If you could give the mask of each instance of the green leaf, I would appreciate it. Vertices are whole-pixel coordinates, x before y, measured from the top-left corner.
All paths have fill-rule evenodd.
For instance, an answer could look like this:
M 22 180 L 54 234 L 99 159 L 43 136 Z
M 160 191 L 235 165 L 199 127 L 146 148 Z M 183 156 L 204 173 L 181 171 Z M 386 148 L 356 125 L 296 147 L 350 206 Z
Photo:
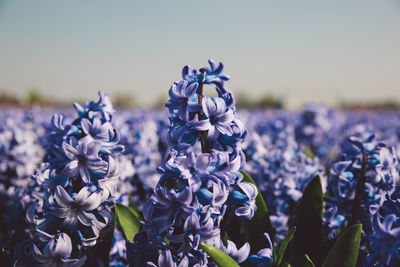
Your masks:
M 292 262 L 301 262 L 304 255 L 307 254 L 318 267 L 321 263 L 322 245 L 322 225 L 323 203 L 323 194 L 320 175 L 315 176 L 307 186 L 297 208 L 294 221 L 297 229 L 294 236 Z
M 130 210 L 136 217 L 137 218 L 140 220 L 142 220 L 142 216 L 134 207 L 130 206 L 128 207 Z
M 330 251 L 327 257 L 322 265 L 324 267 L 333 267 L 337 266 L 352 267 L 356 265 L 356 263 L 359 251 L 361 236 L 362 224 L 354 224 L 341 234 Z
M 281 267 L 290 267 L 292 266 L 288 263 L 284 261 L 278 266 Z
M 132 210 L 132 208 L 125 206 L 119 203 L 117 203 L 115 208 L 117 220 L 120 227 L 125 237 L 128 241 L 132 242 L 134 237 L 139 231 L 141 227 L 141 223 L 139 219 L 137 218 Z
M 205 252 L 213 259 L 218 266 L 223 267 L 240 267 L 236 261 L 234 260 L 227 254 L 221 250 L 211 245 L 209 245 L 205 243 L 200 243 L 200 245 Z
M 137 218 L 140 220 L 144 219 L 143 218 L 141 213 L 137 211 L 134 203 L 132 194 L 129 194 L 128 200 L 129 198 L 129 204 L 128 206 L 136 217 Z M 148 198 L 146 194 L 147 193 L 141 192 L 145 190 L 140 187 L 142 186 L 141 184 L 137 186 L 140 188 L 138 188 L 139 192 L 138 190 L 139 195 L 142 199 L 147 200 Z M 144 200 L 143 204 L 145 202 Z
M 280 265 L 283 259 L 286 249 L 296 230 L 296 227 L 293 227 L 286 235 L 283 241 L 282 242 L 277 254 L 276 261 L 276 265 Z
M 261 249 L 266 247 L 266 241 L 263 233 L 267 232 L 269 235 L 272 243 L 274 247 L 273 239 L 274 235 L 274 231 L 271 224 L 269 216 L 269 212 L 265 201 L 262 196 L 262 194 L 257 187 L 258 193 L 256 200 L 257 209 L 252 219 L 248 225 L 249 242 L 251 245 L 251 250 L 255 253 Z M 253 179 L 243 170 L 241 172 L 243 176 L 243 180 L 241 181 L 249 182 L 257 186 Z M 276 258 L 275 254 L 276 252 L 273 246 L 273 258 Z
M 305 155 L 308 157 L 312 159 L 315 157 L 314 154 L 314 153 L 310 147 L 307 147 L 304 151 Z
M 309 258 L 307 254 L 306 253 L 303 257 L 301 265 L 303 267 L 315 267 L 315 266 L 311 259 Z

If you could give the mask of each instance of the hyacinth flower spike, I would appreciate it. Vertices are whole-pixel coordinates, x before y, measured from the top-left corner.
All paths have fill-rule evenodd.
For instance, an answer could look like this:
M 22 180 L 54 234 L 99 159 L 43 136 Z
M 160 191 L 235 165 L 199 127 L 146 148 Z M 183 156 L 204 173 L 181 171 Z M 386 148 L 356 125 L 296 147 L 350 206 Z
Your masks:
M 49 133 L 48 161 L 40 171 L 33 177 L 34 183 L 31 190 L 32 198 L 26 212 L 26 216 L 29 227 L 28 231 L 30 239 L 20 244 L 32 244 L 27 250 L 33 252 L 27 255 L 22 252 L 16 256 L 16 265 L 26 266 L 26 260 L 31 254 L 31 264 L 41 266 L 77 266 L 99 264 L 108 264 L 108 254 L 104 255 L 104 247 L 106 242 L 111 242 L 113 216 L 112 209 L 115 203 L 116 186 L 120 176 L 119 170 L 115 158 L 123 148 L 118 143 L 120 135 L 111 122 L 111 116 L 114 111 L 106 94 L 99 93 L 101 99 L 97 102 L 88 102 L 82 106 L 76 103 L 75 108 L 78 114 L 71 124 L 66 124 L 61 116 L 53 116 L 53 128 Z
M 221 224 L 227 211 L 240 220 L 248 220 L 252 218 L 256 209 L 255 200 L 258 193 L 254 185 L 240 182 L 242 178 L 240 172 L 245 160 L 241 146 L 246 131 L 236 117 L 232 93 L 228 91 L 224 83 L 229 79 L 223 72 L 223 63 L 217 64 L 210 60 L 210 67 L 194 70 L 188 66 L 184 67 L 182 73 L 183 80 L 174 83 L 169 90 L 170 100 L 165 104 L 170 113 L 169 142 L 170 152 L 160 169 L 162 175 L 150 198 L 143 207 L 143 235 L 147 235 L 150 241 L 141 244 L 146 247 L 150 243 L 163 251 L 157 259 L 175 266 L 174 263 L 185 265 L 188 260 L 190 266 L 202 266 L 207 264 L 209 257 L 201 248 L 200 243 L 205 243 L 217 246 L 221 245 Z M 249 250 L 248 244 L 238 252 L 235 245 L 230 243 L 229 250 L 239 262 L 243 262 L 247 257 Z M 213 84 L 219 97 L 211 98 L 203 94 L 203 88 L 204 84 Z M 128 249 L 128 257 L 135 262 L 143 261 L 142 256 L 137 254 L 131 256 Z M 230 192 L 236 190 L 241 195 L 233 201 L 229 200 Z M 139 247 L 140 243 L 136 241 L 132 244 L 128 243 L 128 247 Z M 174 246 L 168 246 L 163 242 L 166 237 Z M 155 264 L 155 259 L 149 255 L 148 261 Z

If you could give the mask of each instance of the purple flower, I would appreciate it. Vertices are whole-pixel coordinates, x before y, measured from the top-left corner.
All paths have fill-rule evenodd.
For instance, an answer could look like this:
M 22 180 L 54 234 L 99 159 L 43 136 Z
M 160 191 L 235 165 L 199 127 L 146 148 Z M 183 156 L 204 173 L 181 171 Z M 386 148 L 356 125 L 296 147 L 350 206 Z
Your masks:
M 225 101 L 221 98 L 211 98 L 204 95 L 202 104 L 203 108 L 203 112 L 206 117 L 206 119 L 198 121 L 192 122 L 193 129 L 200 131 L 207 131 L 207 139 L 212 140 L 216 140 L 220 133 L 230 136 L 234 133 L 230 125 L 234 118 L 233 110 L 229 109 L 227 111 Z
M 89 136 L 94 140 L 104 141 L 108 141 L 109 139 L 109 131 L 110 131 L 114 130 L 110 122 L 106 122 L 102 124 L 101 120 L 97 117 L 95 117 L 92 122 L 84 117 L 81 121 L 81 124 L 83 132 L 88 136 Z
M 82 117 L 87 116 L 91 119 L 97 116 L 101 116 L 99 117 L 104 121 L 109 121 L 111 120 L 111 116 L 115 111 L 109 98 L 108 99 L 108 94 L 102 93 L 104 92 L 99 92 L 99 94 L 100 98 L 99 98 L 98 102 L 91 101 L 86 103 L 83 107 L 77 103 L 74 103 L 74 107 L 78 114 Z
M 143 214 L 146 221 L 144 228 L 148 230 L 152 229 L 158 232 L 166 231 L 175 221 L 179 225 L 186 217 L 186 216 L 194 211 L 194 209 L 191 205 L 193 197 L 192 193 L 190 188 L 186 188 L 182 191 L 178 193 L 174 190 L 168 190 L 159 186 L 158 185 L 154 192 L 154 200 L 157 200 L 157 202 L 149 201 L 144 205 Z
M 257 188 L 255 185 L 248 182 L 242 182 L 238 184 L 238 185 L 243 192 L 244 192 L 247 197 L 247 200 L 240 204 L 244 206 L 242 206 L 237 208 L 236 207 L 235 214 L 240 217 L 243 217 L 249 220 L 254 216 L 254 212 L 256 211 L 257 207 L 255 203 L 256 198 L 258 194 Z
M 250 252 L 250 244 L 247 242 L 238 250 L 234 242 L 227 240 L 228 244 L 226 249 L 226 253 L 234 259 L 237 263 L 241 263 L 245 261 L 248 257 Z
M 341 161 L 334 164 L 331 171 L 331 176 L 329 182 L 329 187 L 337 198 L 344 199 L 350 198 L 352 197 L 350 193 L 355 189 L 356 185 L 356 181 L 354 180 L 354 176 L 352 172 L 346 170 L 353 163 L 350 161 Z
M 97 208 L 101 203 L 101 196 L 97 193 L 90 193 L 88 187 L 85 187 L 80 190 L 78 194 L 74 195 L 74 199 L 69 195 L 62 186 L 57 186 L 56 192 L 54 196 L 57 203 L 60 207 L 50 207 L 50 213 L 57 217 L 64 219 L 63 224 L 66 228 L 72 229 L 77 227 L 78 222 L 86 226 L 93 226 L 93 221 L 97 220 L 95 216 L 89 212 Z
M 134 243 L 128 241 L 126 242 L 127 252 L 127 261 L 129 265 L 134 266 L 146 266 L 150 262 L 155 262 L 157 259 L 157 248 L 153 242 L 149 238 L 146 232 L 138 232 L 134 237 Z
M 169 110 L 172 114 L 176 112 L 179 118 L 185 121 L 189 119 L 188 116 L 188 112 L 196 112 L 200 110 L 201 106 L 196 102 L 197 100 L 195 96 L 196 91 L 198 87 L 198 83 L 196 82 L 189 85 L 187 81 L 182 80 L 182 81 L 173 84 L 169 91 L 170 100 L 165 105 Z
M 73 177 L 77 177 L 79 174 L 85 183 L 90 183 L 90 170 L 100 170 L 106 167 L 107 163 L 102 160 L 98 155 L 101 147 L 100 143 L 94 142 L 89 142 L 83 141 L 78 143 L 77 147 L 73 147 L 73 146 L 69 144 L 64 142 L 62 146 L 66 156 L 67 156 L 70 161 L 68 163 L 65 167 L 63 171 L 64 174 Z
M 189 265 L 189 261 L 187 257 L 184 257 L 180 262 L 178 266 L 177 264 L 174 260 L 170 250 L 168 249 L 164 249 L 160 254 L 158 260 L 158 265 L 151 264 L 150 266 L 159 267 L 188 267 Z
M 392 189 L 399 184 L 399 173 L 397 169 L 396 169 L 398 165 L 398 160 L 395 155 L 394 151 L 390 151 L 390 150 L 386 148 L 382 148 L 379 152 L 379 162 L 376 166 L 377 180 L 379 180 L 375 182 L 379 182 L 386 186 L 388 189 Z
M 272 253 L 272 243 L 268 234 L 269 233 L 263 233 L 266 238 L 268 243 L 268 247 L 260 250 L 258 251 L 257 255 L 250 255 L 247 261 L 248 266 L 265 267 L 272 266 L 273 262 Z
M 70 259 L 71 254 L 72 250 L 72 246 L 70 237 L 66 233 L 61 233 L 57 239 L 52 239 L 47 243 L 42 253 L 36 245 L 33 245 L 33 255 L 38 264 L 37 266 L 49 267 L 53 266 L 76 267 L 83 266 L 86 260 L 86 256 L 82 256 L 81 258 L 77 259 Z
M 205 84 L 215 84 L 219 93 L 224 94 L 228 91 L 225 87 L 224 82 L 229 80 L 229 76 L 223 73 L 224 66 L 221 62 L 217 65 L 212 59 L 208 60 L 210 67 L 206 67 L 202 68 L 198 71 L 193 69 L 189 66 L 185 66 L 182 71 L 182 78 L 190 83 L 195 82 L 201 82 Z
M 258 194 L 257 187 L 249 182 L 241 182 L 237 184 L 241 191 L 235 190 L 230 193 L 230 201 L 233 206 L 237 208 L 235 210 L 235 215 L 239 217 L 243 217 L 249 220 L 254 216 L 254 213 L 257 208 L 255 204 L 255 200 Z
M 329 238 L 333 239 L 336 235 L 337 230 L 345 223 L 346 219 L 343 215 L 337 213 L 338 209 L 336 206 L 335 206 L 328 208 L 325 212 L 323 218 L 323 227 L 324 227 Z
M 232 212 L 228 215 L 236 216 L 228 206 L 229 191 L 237 186 L 242 177 L 240 170 L 245 160 L 241 145 L 246 132 L 239 121 L 234 118 L 235 112 L 233 96 L 224 88 L 224 83 L 228 78 L 223 72 L 223 65 L 209 61 L 211 67 L 194 70 L 187 66 L 182 71 L 183 80 L 173 84 L 169 92 L 170 98 L 166 105 L 171 115 L 167 141 L 171 149 L 159 170 L 162 174 L 154 193 L 144 206 L 143 213 L 145 221 L 143 228 L 148 234 L 155 247 L 163 251 L 159 258 L 159 265 L 165 264 L 172 266 L 186 256 L 192 266 L 202 266 L 207 264 L 207 255 L 199 246 L 199 242 L 206 242 L 214 245 L 220 242 L 220 226 L 226 212 Z M 245 188 L 246 194 L 241 193 L 246 200 L 235 207 L 245 216 L 252 216 L 255 210 L 254 197 L 251 188 Z M 204 95 L 202 89 L 204 84 L 214 84 L 219 97 L 211 98 Z M 162 240 L 166 236 L 173 245 L 169 246 Z M 134 253 L 136 258 L 140 261 L 140 256 Z
M 122 233 L 117 229 L 115 229 L 113 242 L 112 247 L 110 251 L 111 260 L 110 263 L 111 266 L 120 266 L 117 264 L 121 264 L 121 260 L 126 259 L 126 253 L 127 249 L 126 245 L 126 241 Z
M 107 230 L 111 228 L 111 224 L 113 220 L 112 207 L 120 174 L 116 162 L 116 153 L 123 150 L 123 146 L 118 144 L 120 137 L 119 133 L 110 122 L 111 115 L 114 111 L 107 95 L 100 93 L 100 100 L 96 102 L 88 102 L 83 107 L 77 104 L 75 107 L 79 115 L 69 124 L 65 123 L 62 116 L 54 116 L 52 121 L 53 127 L 48 136 L 48 153 L 46 157 L 48 164 L 43 165 L 40 171 L 32 176 L 33 183 L 29 187 L 29 197 L 21 202 L 30 207 L 26 209 L 26 221 L 30 229 L 23 231 L 31 239 L 28 243 L 34 244 L 33 251 L 30 255 L 26 255 L 23 251 L 19 251 L 16 259 L 31 261 L 35 258 L 40 266 L 81 266 L 85 260 L 87 265 L 109 265 L 102 258 L 98 257 L 100 244 L 107 242 L 104 238 L 107 234 Z M 84 256 L 77 260 L 69 259 L 71 253 L 73 257 Z M 58 234 L 66 231 L 70 235 L 71 239 L 65 234 Z
M 203 206 L 203 210 L 207 210 L 213 214 L 220 214 L 223 207 L 228 197 L 228 190 L 225 184 L 219 181 L 215 182 L 215 181 L 210 180 L 206 183 L 208 183 L 208 188 L 204 187 L 196 192 L 198 199 Z
M 377 264 L 384 266 L 398 266 L 400 263 L 400 233 L 399 218 L 395 214 L 391 214 L 387 215 L 381 221 L 379 213 L 376 213 L 373 220 L 373 226 L 374 232 L 369 235 L 371 250 L 372 248 L 372 253 L 368 256 L 367 261 L 373 264 Z
M 196 157 L 195 153 L 191 152 L 184 155 L 178 155 L 176 150 L 172 150 L 167 159 L 165 165 L 166 170 L 173 172 L 180 175 L 182 179 L 186 180 L 189 186 L 193 192 L 197 191 L 201 185 L 201 177 L 208 174 L 207 169 L 211 162 L 212 156 L 207 153 L 202 154 Z
M 196 211 L 194 212 L 186 218 L 183 228 L 183 234 L 172 234 L 167 237 L 172 242 L 176 242 L 181 244 L 179 251 L 186 252 L 193 248 L 194 249 L 198 249 L 200 242 L 210 242 L 218 240 L 220 233 L 220 229 L 214 226 L 214 223 L 211 217 L 206 218 L 205 220 L 201 221 L 199 216 Z

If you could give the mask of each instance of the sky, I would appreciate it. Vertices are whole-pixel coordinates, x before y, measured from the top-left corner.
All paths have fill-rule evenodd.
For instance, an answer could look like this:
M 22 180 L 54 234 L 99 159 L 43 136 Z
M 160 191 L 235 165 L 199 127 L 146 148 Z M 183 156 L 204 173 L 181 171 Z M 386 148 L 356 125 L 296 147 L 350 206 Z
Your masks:
M 210 58 L 224 63 L 226 72 L 231 78 L 227 85 L 237 96 L 244 95 L 252 100 L 268 93 L 282 98 L 290 105 L 297 106 L 306 101 L 312 101 L 332 103 L 339 100 L 352 101 L 379 101 L 389 99 L 400 101 L 400 0 L 274 1 L 263 0 L 231 1 L 183 1 L 71 0 L 0 0 L 0 90 L 6 90 L 22 96 L 31 88 L 39 88 L 42 93 L 57 100 L 95 99 L 98 90 L 107 92 L 111 95 L 132 94 L 140 105 L 147 106 L 167 95 L 170 85 L 181 78 L 181 68 L 188 64 L 197 68 L 205 66 Z

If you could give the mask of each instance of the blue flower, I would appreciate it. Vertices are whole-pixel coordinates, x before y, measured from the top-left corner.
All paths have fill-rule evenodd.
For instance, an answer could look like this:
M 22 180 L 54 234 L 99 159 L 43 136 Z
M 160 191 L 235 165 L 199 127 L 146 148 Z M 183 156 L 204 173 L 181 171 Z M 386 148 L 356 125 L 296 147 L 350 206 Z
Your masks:
M 250 221 L 254 214 L 254 213 L 257 208 L 256 203 L 255 205 L 255 200 L 258 194 L 257 188 L 255 185 L 248 182 L 241 182 L 237 185 L 242 191 L 237 190 L 230 192 L 230 200 L 235 207 L 236 205 L 235 214 L 239 217 L 243 217 Z
M 373 227 L 374 232 L 369 235 L 370 242 L 369 243 L 373 252 L 367 257 L 367 261 L 372 264 L 377 264 L 385 266 L 396 266 L 400 264 L 400 219 L 394 214 L 390 214 L 384 217 L 382 222 L 380 218 L 379 213 L 374 216 Z
M 71 259 L 72 246 L 70 237 L 66 233 L 61 233 L 58 237 L 49 241 L 44 248 L 42 253 L 39 249 L 34 243 L 33 248 L 33 257 L 37 262 L 37 266 L 45 266 L 49 267 L 53 266 L 76 267 L 83 266 L 86 260 L 86 256 L 85 255 L 78 259 Z
M 241 145 L 246 132 L 239 120 L 235 118 L 235 110 L 233 97 L 226 89 L 224 83 L 228 78 L 222 71 L 224 66 L 210 61 L 210 68 L 204 68 L 197 71 L 187 66 L 182 70 L 183 80 L 173 84 L 169 92 L 170 98 L 166 105 L 170 113 L 169 120 L 170 124 L 167 139 L 170 151 L 162 164 L 158 169 L 161 173 L 161 177 L 152 195 L 143 208 L 143 227 L 154 246 L 163 251 L 159 257 L 159 264 L 168 264 L 173 266 L 180 260 L 184 262 L 182 257 L 186 256 L 191 266 L 207 264 L 207 255 L 199 246 L 200 241 L 215 245 L 220 243 L 220 224 L 227 210 L 229 191 L 236 187 L 242 178 L 240 172 L 245 160 Z M 254 213 L 255 207 L 254 201 L 255 197 L 251 188 L 244 188 L 246 201 L 240 202 L 241 206 L 235 206 L 238 210 L 238 214 L 249 217 Z M 202 89 L 204 84 L 214 84 L 219 97 L 213 98 L 204 95 Z M 166 236 L 173 246 L 167 246 L 163 240 Z M 135 254 L 136 259 L 140 260 L 140 255 Z
M 226 253 L 231 257 L 238 263 L 243 263 L 248 257 L 250 253 L 250 244 L 247 242 L 238 250 L 234 242 L 228 240 L 227 243 Z
M 89 226 L 93 225 L 92 221 L 97 220 L 95 216 L 89 212 L 99 207 L 102 201 L 101 196 L 97 193 L 90 193 L 88 187 L 85 187 L 80 190 L 78 194 L 74 194 L 74 199 L 69 195 L 62 186 L 57 186 L 56 192 L 54 196 L 57 203 L 60 207 L 50 207 L 50 213 L 59 218 L 63 218 L 63 225 L 68 228 L 76 228 L 78 223 L 78 222 L 84 225 Z
M 116 112 L 113 108 L 112 104 L 108 97 L 108 94 L 102 93 L 104 92 L 99 92 L 99 98 L 98 102 L 91 101 L 86 103 L 83 107 L 77 103 L 74 103 L 74 107 L 80 117 L 87 117 L 91 119 L 97 116 L 101 118 L 103 122 L 106 121 L 110 121 L 112 114 Z
M 190 118 L 188 116 L 189 112 L 198 112 L 202 107 L 197 103 L 197 99 L 195 96 L 196 91 L 198 87 L 198 83 L 196 82 L 192 83 L 188 86 L 188 82 L 183 80 L 179 82 L 172 85 L 169 91 L 170 100 L 167 101 L 165 105 L 171 113 L 176 113 L 179 118 L 186 121 Z
M 133 266 L 146 266 L 148 262 L 152 262 L 156 260 L 157 253 L 157 249 L 156 244 L 151 241 L 148 236 L 146 232 L 138 232 L 134 237 L 133 243 L 126 241 L 127 251 L 127 263 Z
M 203 206 L 202 210 L 210 212 L 213 214 L 221 214 L 221 209 L 222 211 L 228 196 L 228 190 L 225 184 L 219 181 L 207 180 L 207 187 L 205 186 L 197 191 L 196 194 L 199 201 Z
M 100 119 L 101 118 L 95 117 L 92 122 L 84 117 L 81 121 L 81 126 L 83 131 L 86 135 L 91 137 L 94 140 L 105 141 L 106 143 L 109 139 L 109 131 L 113 131 L 113 127 L 112 127 L 111 123 L 108 122 L 102 123 Z
M 200 121 L 192 122 L 193 129 L 200 131 L 207 131 L 207 139 L 212 140 L 216 140 L 220 133 L 230 136 L 234 133 L 230 125 L 234 118 L 233 110 L 229 109 L 227 111 L 225 101 L 221 98 L 210 98 L 204 95 L 203 102 L 203 112 L 206 118 Z
M 187 257 L 184 257 L 180 262 L 178 266 L 176 262 L 175 262 L 170 250 L 168 249 L 164 249 L 160 254 L 158 260 L 158 264 L 157 266 L 152 264 L 152 265 L 149 266 L 160 267 L 188 267 L 189 265 L 189 261 Z
M 259 267 L 265 267 L 272 266 L 273 262 L 272 251 L 272 243 L 268 234 L 264 232 L 264 236 L 266 237 L 268 243 L 268 247 L 260 250 L 258 251 L 257 255 L 250 255 L 247 260 L 246 262 L 249 266 L 254 267 L 252 266 Z
M 110 265 L 113 266 L 125 266 L 124 262 L 126 258 L 126 252 L 127 250 L 126 245 L 126 241 L 122 233 L 117 229 L 115 229 L 113 242 L 112 247 L 110 251 L 110 258 L 111 256 Z
M 212 59 L 208 60 L 210 67 L 206 67 L 202 68 L 198 71 L 193 69 L 189 66 L 185 66 L 182 71 L 182 75 L 183 79 L 190 82 L 190 83 L 195 82 L 201 82 L 205 84 L 215 84 L 219 93 L 224 95 L 227 91 L 224 85 L 224 81 L 228 81 L 230 77 L 223 73 L 224 66 L 221 62 L 217 65 Z
M 198 249 L 200 242 L 210 242 L 215 241 L 219 239 L 220 231 L 219 227 L 215 227 L 213 220 L 209 217 L 201 221 L 199 216 L 196 211 L 194 212 L 186 218 L 183 228 L 183 234 L 172 234 L 167 237 L 172 242 L 176 242 L 180 244 L 179 251 L 186 252 L 192 249 Z
M 399 172 L 397 169 L 398 164 L 398 160 L 393 152 L 386 148 L 382 148 L 379 152 L 379 163 L 375 166 L 375 170 L 377 174 L 377 180 L 375 180 L 376 183 L 380 183 L 385 189 L 389 191 L 394 189 L 396 185 L 399 185 Z
M 35 252 L 31 257 L 35 257 L 44 266 L 75 266 L 99 264 L 98 260 L 102 260 L 96 254 L 99 248 L 98 244 L 102 244 L 104 235 L 111 227 L 113 216 L 111 208 L 114 204 L 116 189 L 120 175 L 115 158 L 118 152 L 124 149 L 118 143 L 121 137 L 110 121 L 113 111 L 111 103 L 105 94 L 100 93 L 100 101 L 86 103 L 83 107 L 75 105 L 79 116 L 73 120 L 71 124 L 65 124 L 62 116 L 54 116 L 52 121 L 53 127 L 49 134 L 49 141 L 47 158 L 49 162 L 37 173 L 32 177 L 34 182 L 31 186 L 30 199 L 27 203 L 26 218 L 29 225 L 29 233 Z M 77 260 L 67 258 L 71 254 L 83 256 Z M 66 247 L 62 255 L 58 248 Z M 61 237 L 53 238 L 60 233 L 64 233 Z M 24 258 L 22 254 L 15 258 Z
M 354 191 L 357 183 L 352 172 L 345 170 L 350 166 L 352 162 L 350 161 L 341 161 L 336 163 L 335 163 L 331 171 L 331 176 L 329 182 L 329 187 L 332 191 L 336 197 L 343 199 L 351 199 L 352 195 L 350 192 Z
M 325 211 L 323 218 L 323 223 L 324 229 L 330 239 L 337 237 L 336 233 L 339 228 L 345 223 L 346 219 L 343 215 L 339 214 L 337 214 L 338 208 L 334 206 L 329 208 Z
M 75 147 L 69 144 L 64 142 L 62 146 L 65 153 L 69 160 L 68 164 L 64 167 L 63 173 L 71 177 L 76 177 L 80 176 L 85 183 L 90 183 L 90 171 L 100 170 L 106 167 L 107 163 L 105 162 L 98 156 L 101 146 L 98 142 L 89 142 L 82 141 Z

